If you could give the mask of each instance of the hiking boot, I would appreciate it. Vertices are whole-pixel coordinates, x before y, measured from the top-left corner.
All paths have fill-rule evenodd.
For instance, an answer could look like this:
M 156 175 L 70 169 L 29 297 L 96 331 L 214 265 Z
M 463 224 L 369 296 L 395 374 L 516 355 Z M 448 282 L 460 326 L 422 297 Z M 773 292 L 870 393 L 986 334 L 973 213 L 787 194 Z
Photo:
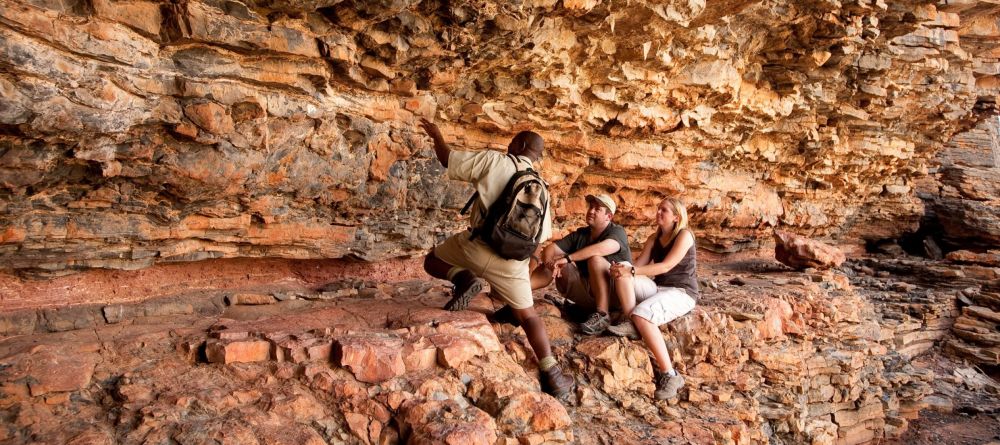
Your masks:
M 481 293 L 486 284 L 485 280 L 478 277 L 470 271 L 464 270 L 455 275 L 452 280 L 454 285 L 453 296 L 449 302 L 443 308 L 449 311 L 458 311 L 465 310 L 469 305 L 473 297 Z
M 491 315 L 487 317 L 489 321 L 496 323 L 503 323 L 510 324 L 516 327 L 521 325 L 515 314 L 513 309 L 508 305 L 504 305 L 503 307 L 496 311 Z
M 608 330 L 610 332 L 614 335 L 621 337 L 625 337 L 629 339 L 636 340 L 640 339 L 640 335 L 631 321 L 625 321 L 618 324 L 609 327 Z
M 543 391 L 559 399 L 563 399 L 571 393 L 576 384 L 575 380 L 572 376 L 562 372 L 561 366 L 556 365 L 546 370 L 540 372 L 540 382 Z
M 653 396 L 658 400 L 669 400 L 677 397 L 678 390 L 684 386 L 685 382 L 684 378 L 679 374 L 672 376 L 666 373 L 661 373 L 656 380 L 656 389 Z
M 587 335 L 597 335 L 603 333 L 610 326 L 610 318 L 608 314 L 603 312 L 594 312 L 587 320 L 580 325 L 581 332 Z

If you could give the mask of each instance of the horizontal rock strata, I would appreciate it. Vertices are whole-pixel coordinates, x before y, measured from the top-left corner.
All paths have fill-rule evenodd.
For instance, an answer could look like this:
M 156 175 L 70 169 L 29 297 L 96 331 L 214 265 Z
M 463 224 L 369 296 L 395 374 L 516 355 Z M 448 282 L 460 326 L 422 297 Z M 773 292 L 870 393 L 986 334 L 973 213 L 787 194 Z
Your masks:
M 457 149 L 501 149 L 515 131 L 531 127 L 547 139 L 548 156 L 541 166 L 556 198 L 557 224 L 566 229 L 580 222 L 585 192 L 609 192 L 621 202 L 620 221 L 636 229 L 647 224 L 659 196 L 683 195 L 705 245 L 726 252 L 759 245 L 770 226 L 782 226 L 855 244 L 859 238 L 886 238 L 915 229 L 924 208 L 912 187 L 950 136 L 994 113 L 999 82 L 995 3 L 742 1 L 715 3 L 596 2 L 282 1 L 0 1 L 0 12 L 0 268 L 48 274 L 84 268 L 137 269 L 160 263 L 240 257 L 383 259 L 421 253 L 446 235 L 465 228 L 456 214 L 469 189 L 445 179 L 415 119 L 434 118 Z
M 922 260 L 887 260 L 869 259 L 856 263 L 855 268 L 861 275 L 860 281 L 887 292 L 872 294 L 873 300 L 886 320 L 885 326 L 895 330 L 899 353 L 912 357 L 940 344 L 945 352 L 977 364 L 994 366 L 1000 364 L 1000 270 L 1000 260 L 993 251 L 983 254 L 966 251 L 955 251 L 947 255 L 950 266 Z M 887 283 L 863 276 L 906 277 L 907 281 Z M 901 298 L 900 292 L 905 292 L 905 298 Z M 924 289 L 924 285 L 936 290 Z
M 952 329 L 956 338 L 949 339 L 945 346 L 945 350 L 967 359 L 977 364 L 995 366 L 1000 365 L 1000 292 L 979 292 L 971 293 L 972 305 L 962 308 L 962 314 L 956 321 Z
M 275 292 L 266 297 L 282 299 L 281 292 L 290 289 L 317 288 L 330 281 L 339 279 L 370 280 L 391 277 L 402 279 L 426 278 L 421 258 L 382 261 L 375 263 L 341 260 L 313 260 L 255 259 L 243 258 L 162 264 L 139 270 L 129 271 L 96 269 L 48 279 L 35 279 L 0 273 L 0 314 L 26 312 L 22 318 L 26 323 L 21 330 L 9 331 L 0 324 L 0 333 L 28 333 L 53 331 L 48 313 L 91 312 L 94 317 L 111 320 L 136 311 L 157 312 L 160 306 L 174 302 L 202 307 L 208 295 L 224 291 L 224 295 L 237 300 L 240 292 L 253 291 L 258 294 L 266 290 Z
M 1000 248 L 1000 118 L 990 118 L 971 130 L 957 135 L 935 160 L 939 165 L 933 175 L 920 182 L 918 195 L 928 204 L 928 219 L 934 228 L 940 227 L 940 231 L 935 234 L 949 246 L 983 250 Z

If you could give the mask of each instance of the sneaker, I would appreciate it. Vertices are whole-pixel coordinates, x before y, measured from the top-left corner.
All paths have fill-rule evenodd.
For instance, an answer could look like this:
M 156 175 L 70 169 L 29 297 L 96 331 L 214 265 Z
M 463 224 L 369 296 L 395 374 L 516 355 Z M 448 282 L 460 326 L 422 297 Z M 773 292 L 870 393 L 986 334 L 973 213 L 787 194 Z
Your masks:
M 636 329 L 631 321 L 625 321 L 618 324 L 609 327 L 608 331 L 617 336 L 621 337 L 625 337 L 634 340 L 640 339 L 640 335 Z
M 465 310 L 469 305 L 473 297 L 481 293 L 486 284 L 484 279 L 478 277 L 470 271 L 464 269 L 453 277 L 452 281 L 455 286 L 453 290 L 453 296 L 449 302 L 443 308 L 449 311 L 458 311 Z
M 658 400 L 669 400 L 677 397 L 678 390 L 684 386 L 685 382 L 684 378 L 679 374 L 672 376 L 662 372 L 656 379 L 656 390 L 653 396 Z
M 603 333 L 610 326 L 610 318 L 608 314 L 603 312 L 594 312 L 587 320 L 580 325 L 581 332 L 587 335 L 597 335 Z
M 575 379 L 571 376 L 561 371 L 561 366 L 556 365 L 546 370 L 540 372 L 540 381 L 543 391 L 559 399 L 563 399 L 571 393 L 576 384 Z
M 521 325 L 515 314 L 513 309 L 508 305 L 504 305 L 503 307 L 496 311 L 491 315 L 487 317 L 489 321 L 496 323 L 503 323 L 510 324 L 516 327 Z

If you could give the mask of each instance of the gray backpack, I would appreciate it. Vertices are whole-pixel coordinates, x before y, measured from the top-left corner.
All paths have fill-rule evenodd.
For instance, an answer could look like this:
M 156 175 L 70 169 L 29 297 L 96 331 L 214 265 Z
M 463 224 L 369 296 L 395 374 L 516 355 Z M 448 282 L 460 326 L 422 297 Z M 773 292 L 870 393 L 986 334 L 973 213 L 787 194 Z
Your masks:
M 547 185 L 535 170 L 529 167 L 518 171 L 513 175 L 496 201 L 490 206 L 480 227 L 474 229 L 470 239 L 481 238 L 501 257 L 506 259 L 523 260 L 534 254 L 540 242 L 545 214 L 548 208 L 549 196 Z M 460 213 L 465 214 L 478 196 L 478 191 L 472 197 Z M 508 155 L 512 160 L 517 166 L 517 161 L 512 155 Z

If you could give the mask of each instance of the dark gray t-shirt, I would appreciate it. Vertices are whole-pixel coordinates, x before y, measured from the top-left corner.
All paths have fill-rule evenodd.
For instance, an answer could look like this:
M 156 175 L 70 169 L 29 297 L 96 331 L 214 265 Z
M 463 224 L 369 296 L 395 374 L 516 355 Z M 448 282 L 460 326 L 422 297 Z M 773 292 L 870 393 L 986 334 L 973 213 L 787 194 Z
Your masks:
M 617 252 L 603 257 L 610 262 L 632 262 L 632 256 L 628 241 L 627 236 L 623 227 L 612 222 L 608 226 L 594 241 L 590 240 L 591 230 L 589 226 L 585 226 L 576 230 L 565 237 L 555 242 L 556 246 L 567 254 L 571 254 L 579 250 L 592 244 L 595 244 L 607 239 L 612 239 L 618 242 L 621 247 Z M 588 272 L 586 260 L 576 261 L 577 268 L 582 276 L 588 276 Z

